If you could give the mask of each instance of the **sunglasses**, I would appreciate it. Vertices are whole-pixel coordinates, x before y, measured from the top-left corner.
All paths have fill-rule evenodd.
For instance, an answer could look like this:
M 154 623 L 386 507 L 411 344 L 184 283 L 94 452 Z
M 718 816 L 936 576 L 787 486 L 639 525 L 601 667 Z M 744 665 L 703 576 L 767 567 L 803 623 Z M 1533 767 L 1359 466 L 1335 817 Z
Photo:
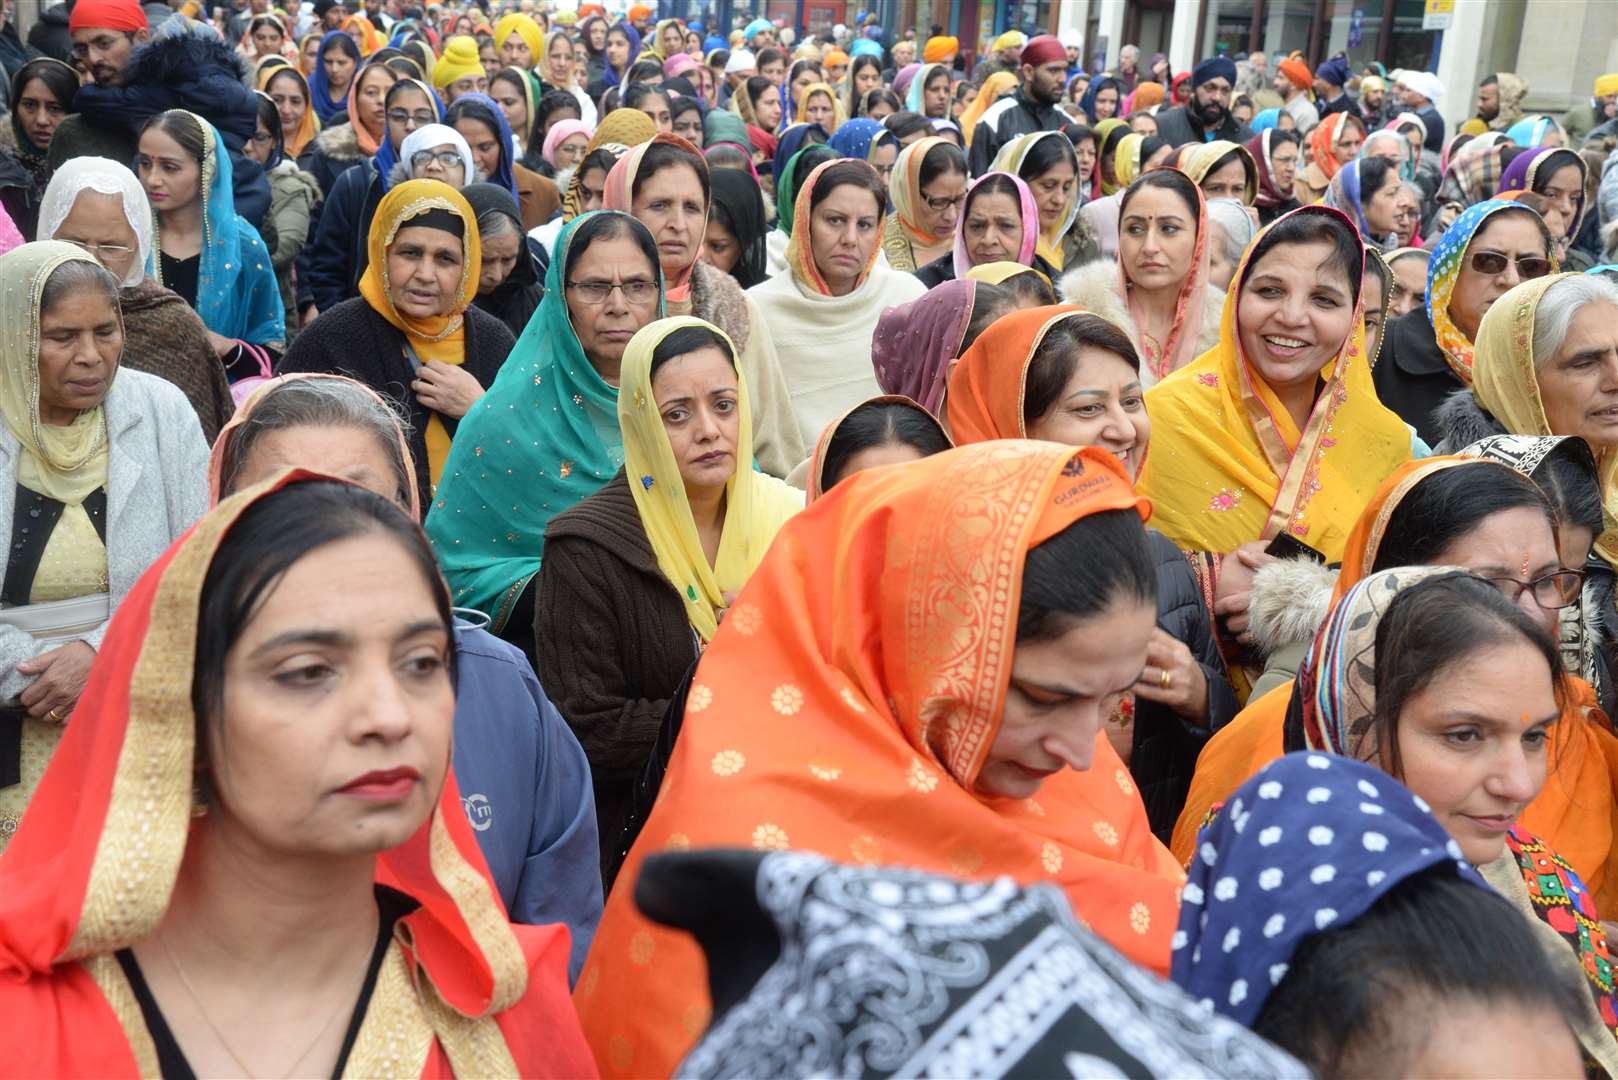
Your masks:
M 1536 255 L 1517 256 L 1514 260 L 1503 253 L 1484 249 L 1470 253 L 1469 264 L 1474 271 L 1487 276 L 1497 276 L 1505 272 L 1508 264 L 1514 261 L 1520 277 L 1524 280 L 1539 278 L 1551 272 L 1553 264 L 1549 258 Z

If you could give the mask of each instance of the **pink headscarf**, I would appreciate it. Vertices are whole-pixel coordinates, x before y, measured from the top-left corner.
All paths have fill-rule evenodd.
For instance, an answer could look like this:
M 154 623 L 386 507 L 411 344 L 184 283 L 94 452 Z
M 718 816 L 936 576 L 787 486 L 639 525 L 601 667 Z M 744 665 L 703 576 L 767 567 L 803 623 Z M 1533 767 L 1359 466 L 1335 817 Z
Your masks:
M 542 157 L 555 167 L 554 153 L 557 147 L 568 138 L 574 135 L 583 134 L 589 137 L 592 133 L 591 128 L 580 120 L 564 119 L 552 125 L 548 130 L 542 146 Z
M 956 278 L 963 278 L 974 265 L 966 248 L 965 231 L 968 212 L 976 189 L 991 177 L 1000 176 L 1009 180 L 1017 187 L 1023 235 L 1017 254 L 1007 259 L 1030 266 L 1039 239 L 1040 219 L 1031 191 L 1023 180 L 1008 172 L 994 171 L 985 174 L 972 182 L 963 201 L 954 239 L 953 267 Z
M 8 252 L 26 242 L 19 230 L 4 208 L 0 206 L 0 255 Z
M 1190 270 L 1179 291 L 1174 322 L 1167 339 L 1159 343 L 1141 334 L 1142 363 L 1150 370 L 1154 383 L 1196 359 L 1198 340 L 1202 327 L 1202 314 L 1210 271 L 1209 218 L 1201 188 L 1186 176 L 1190 190 L 1196 193 L 1197 234 Z M 1122 257 L 1118 261 L 1120 291 L 1137 326 L 1144 325 L 1143 311 L 1135 302 Z M 1120 227 L 1124 208 L 1120 204 Z
M 699 62 L 688 53 L 679 53 L 664 61 L 663 68 L 665 76 L 671 78 L 679 76 L 700 66 Z
M 914 301 L 885 309 L 880 317 L 872 338 L 872 360 L 877 381 L 884 393 L 911 398 L 936 418 L 943 404 L 949 362 L 959 357 L 963 340 L 971 320 L 978 281 L 958 279 L 942 283 Z

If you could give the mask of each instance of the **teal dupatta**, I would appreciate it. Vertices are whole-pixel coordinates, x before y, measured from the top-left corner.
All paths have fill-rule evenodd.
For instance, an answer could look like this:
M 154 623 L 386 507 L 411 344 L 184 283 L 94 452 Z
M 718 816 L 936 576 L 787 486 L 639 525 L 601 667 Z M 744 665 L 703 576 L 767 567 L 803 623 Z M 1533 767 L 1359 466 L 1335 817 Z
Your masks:
M 564 296 L 573 240 L 584 224 L 609 213 L 635 220 L 615 211 L 596 211 L 577 217 L 561 230 L 547 274 L 543 299 L 490 387 L 459 423 L 425 527 L 456 605 L 486 613 L 496 631 L 503 629 L 518 598 L 540 568 L 545 531 L 551 519 L 600 489 L 624 464 L 624 448 L 617 416 L 617 389 L 604 381 L 585 354 L 569 318 Z M 661 292 L 656 318 L 666 314 Z

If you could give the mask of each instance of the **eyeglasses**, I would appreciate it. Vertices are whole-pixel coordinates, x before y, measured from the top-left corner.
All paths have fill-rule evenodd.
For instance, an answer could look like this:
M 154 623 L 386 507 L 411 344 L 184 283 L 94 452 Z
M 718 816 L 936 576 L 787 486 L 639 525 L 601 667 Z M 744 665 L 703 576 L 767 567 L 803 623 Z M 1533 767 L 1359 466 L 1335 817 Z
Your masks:
M 634 304 L 643 304 L 657 300 L 659 286 L 657 282 L 644 279 L 633 279 L 621 282 L 610 282 L 598 280 L 576 281 L 567 281 L 567 287 L 573 289 L 580 300 L 591 305 L 604 303 L 614 290 L 619 290 L 627 301 Z
M 942 212 L 953 207 L 958 207 L 962 205 L 966 196 L 964 192 L 962 194 L 952 197 L 938 198 L 923 196 L 924 201 L 933 212 Z
M 387 113 L 387 121 L 399 125 L 414 124 L 418 127 L 437 122 L 437 117 L 434 112 L 425 110 L 412 113 L 401 110 L 392 110 Z
M 1469 258 L 1470 267 L 1478 273 L 1490 276 L 1496 276 L 1502 274 L 1510 262 L 1515 261 L 1519 276 L 1525 280 L 1539 278 L 1551 272 L 1552 266 L 1551 260 L 1543 256 L 1532 255 L 1516 256 L 1514 260 L 1503 253 L 1485 249 L 1471 252 Z
M 135 249 L 128 246 L 113 244 L 102 244 L 73 240 L 58 237 L 54 238 L 69 243 L 79 248 L 98 260 L 104 257 L 115 260 L 131 257 L 135 254 Z
M 1507 599 L 1516 602 L 1525 590 L 1531 590 L 1538 605 L 1547 610 L 1555 610 L 1568 606 L 1579 596 L 1585 576 L 1584 570 L 1562 569 L 1526 583 L 1513 578 L 1493 578 L 1489 579 Z
M 260 146 L 268 145 L 272 143 L 274 138 L 273 134 L 265 131 L 255 131 L 252 137 L 253 143 Z
M 464 162 L 458 151 L 452 149 L 436 151 L 428 150 L 420 150 L 412 154 L 410 161 L 413 169 L 424 169 L 435 161 L 441 166 L 447 169 L 451 168 L 464 167 Z

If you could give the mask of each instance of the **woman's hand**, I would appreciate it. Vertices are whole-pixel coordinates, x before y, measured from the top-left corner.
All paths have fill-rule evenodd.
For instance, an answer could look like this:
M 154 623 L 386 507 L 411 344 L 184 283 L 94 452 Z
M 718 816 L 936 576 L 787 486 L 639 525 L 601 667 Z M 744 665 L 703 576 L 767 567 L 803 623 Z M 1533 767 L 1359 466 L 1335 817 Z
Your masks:
M 64 722 L 82 693 L 96 654 L 93 647 L 82 641 L 75 641 L 16 664 L 16 669 L 20 674 L 38 677 L 20 694 L 20 701 L 32 717 Z
M 210 330 L 207 332 L 210 343 L 214 349 L 217 356 L 222 357 L 227 355 L 237 347 L 237 340 L 225 337 Z
M 1161 629 L 1154 627 L 1148 644 L 1147 663 L 1133 690 L 1137 698 L 1166 705 L 1178 715 L 1200 725 L 1207 721 L 1207 687 L 1205 674 L 1186 645 Z
M 1250 647 L 1255 643 L 1249 631 L 1249 610 L 1253 578 L 1256 570 L 1276 559 L 1265 551 L 1266 541 L 1255 540 L 1236 548 L 1221 559 L 1213 613 L 1216 617 L 1224 620 L 1225 629 L 1243 646 Z
M 432 359 L 418 369 L 411 387 L 418 401 L 425 407 L 446 416 L 456 419 L 463 417 L 475 401 L 482 396 L 484 389 L 477 379 L 460 366 L 448 364 Z

